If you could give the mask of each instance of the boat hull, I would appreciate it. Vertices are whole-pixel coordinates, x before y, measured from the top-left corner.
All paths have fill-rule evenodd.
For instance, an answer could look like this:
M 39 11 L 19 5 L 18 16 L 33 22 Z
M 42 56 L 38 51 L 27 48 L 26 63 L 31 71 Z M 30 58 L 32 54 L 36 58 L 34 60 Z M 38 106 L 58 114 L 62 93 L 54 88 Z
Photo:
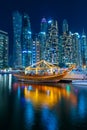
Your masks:
M 30 75 L 20 74 L 14 74 L 14 75 L 17 79 L 17 80 L 25 82 L 31 82 L 36 83 L 34 82 L 42 83 L 46 83 L 57 82 L 64 78 L 64 76 L 65 76 L 67 72 L 64 72 L 61 74 L 47 75 L 42 76 L 40 75 L 33 75 L 35 76 Z

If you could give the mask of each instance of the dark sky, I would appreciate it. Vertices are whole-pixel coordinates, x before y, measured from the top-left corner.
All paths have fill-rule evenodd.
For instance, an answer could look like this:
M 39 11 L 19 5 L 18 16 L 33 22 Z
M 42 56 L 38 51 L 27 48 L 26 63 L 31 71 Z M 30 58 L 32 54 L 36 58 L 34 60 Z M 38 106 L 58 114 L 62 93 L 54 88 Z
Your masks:
M 0 29 L 1 29 L 8 32 L 9 34 L 10 40 L 12 37 L 12 12 L 16 10 L 19 10 L 21 12 L 26 12 L 30 17 L 32 31 L 37 33 L 38 31 L 39 33 L 40 26 L 40 22 L 42 17 L 51 18 L 51 17 L 58 20 L 59 28 L 59 29 L 63 28 L 61 27 L 63 19 L 65 19 L 66 18 L 69 24 L 69 27 L 72 32 L 79 32 L 81 34 L 83 27 L 87 33 L 87 4 L 86 0 L 0 0 Z

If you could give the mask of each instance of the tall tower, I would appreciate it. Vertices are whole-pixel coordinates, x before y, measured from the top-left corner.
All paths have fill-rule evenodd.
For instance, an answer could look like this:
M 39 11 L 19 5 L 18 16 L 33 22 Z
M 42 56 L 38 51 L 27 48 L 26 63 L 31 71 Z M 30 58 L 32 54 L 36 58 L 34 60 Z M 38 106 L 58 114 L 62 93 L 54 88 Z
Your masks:
M 32 54 L 32 64 L 33 64 L 40 61 L 40 43 L 39 39 L 37 35 L 35 35 L 33 39 L 33 43 Z
M 81 48 L 80 37 L 79 33 L 73 33 L 72 36 L 72 63 L 76 65 L 77 67 L 81 68 L 82 67 L 82 63 L 81 52 Z
M 46 59 L 49 63 L 50 62 L 54 64 L 57 64 L 58 66 L 58 25 L 56 20 L 49 20 L 48 23 L 47 39 L 46 44 L 45 57 L 45 61 Z
M 87 40 L 84 30 L 83 31 L 81 38 L 81 49 L 82 61 L 82 66 L 87 68 Z
M 45 50 L 46 44 L 46 40 L 47 26 L 47 22 L 45 18 L 42 18 L 41 23 L 41 29 L 39 34 L 40 44 L 40 50 L 41 54 L 40 52 L 40 57 L 41 61 L 43 59 L 45 59 Z
M 24 68 L 32 64 L 32 39 L 31 34 L 32 36 L 30 23 L 29 16 L 26 14 L 24 14 L 23 17 L 22 33 L 22 65 Z
M 67 35 L 62 35 L 61 38 L 61 53 L 60 51 L 61 55 L 61 58 L 60 63 L 64 64 L 65 65 L 72 63 L 72 38 L 71 34 Z
M 62 31 L 63 29 L 63 34 L 67 34 L 68 32 L 68 23 L 66 19 L 64 19 L 63 22 Z
M 69 33 L 68 29 L 68 25 L 67 20 L 64 19 L 63 22 L 63 27 L 62 25 L 63 33 L 61 37 L 60 35 L 60 43 L 61 41 L 60 46 L 61 50 L 59 50 L 61 55 L 60 56 L 59 60 L 60 64 L 62 64 L 64 66 L 68 65 L 72 63 L 72 45 L 73 47 L 72 42 L 72 37 L 71 33 Z
M 47 32 L 47 22 L 45 18 L 42 18 L 41 23 L 41 30 L 39 31 L 43 32 Z
M 8 67 L 8 45 L 9 47 L 8 43 L 9 45 L 8 33 L 0 30 L 0 69 L 4 69 L 4 68 Z
M 22 26 L 22 15 L 17 11 L 13 13 L 13 66 L 16 68 L 18 68 L 22 66 L 22 55 L 21 44 L 21 40 Z

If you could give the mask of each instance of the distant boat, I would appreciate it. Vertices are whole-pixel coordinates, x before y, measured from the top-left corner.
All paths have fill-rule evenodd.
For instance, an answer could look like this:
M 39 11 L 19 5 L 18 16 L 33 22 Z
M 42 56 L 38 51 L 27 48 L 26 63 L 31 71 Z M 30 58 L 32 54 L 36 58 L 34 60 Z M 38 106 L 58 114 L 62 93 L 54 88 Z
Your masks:
M 72 67 L 65 70 L 62 70 L 62 72 L 58 71 L 59 69 L 59 67 L 52 64 L 43 60 L 39 62 L 37 62 L 37 63 L 30 66 L 25 69 L 25 72 L 21 72 L 14 74 L 13 74 L 18 80 L 23 81 L 32 82 L 36 83 L 35 82 L 39 83 L 43 83 L 46 82 L 44 83 L 51 82 L 57 82 L 61 80 L 63 77 L 64 79 L 64 76 L 72 70 Z

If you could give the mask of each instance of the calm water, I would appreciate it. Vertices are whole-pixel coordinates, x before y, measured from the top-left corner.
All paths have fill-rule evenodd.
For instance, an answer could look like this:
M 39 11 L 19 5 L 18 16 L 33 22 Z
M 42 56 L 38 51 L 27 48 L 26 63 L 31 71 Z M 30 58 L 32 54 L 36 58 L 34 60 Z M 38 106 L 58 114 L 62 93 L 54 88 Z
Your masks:
M 87 130 L 87 86 L 83 87 L 78 87 L 80 86 L 75 87 L 70 84 L 61 84 L 48 86 L 46 85 L 35 85 L 20 83 L 17 82 L 12 80 L 12 75 L 0 75 L 0 130 L 5 130 L 3 129 L 12 130 L 77 130 L 81 129 L 83 130 Z

